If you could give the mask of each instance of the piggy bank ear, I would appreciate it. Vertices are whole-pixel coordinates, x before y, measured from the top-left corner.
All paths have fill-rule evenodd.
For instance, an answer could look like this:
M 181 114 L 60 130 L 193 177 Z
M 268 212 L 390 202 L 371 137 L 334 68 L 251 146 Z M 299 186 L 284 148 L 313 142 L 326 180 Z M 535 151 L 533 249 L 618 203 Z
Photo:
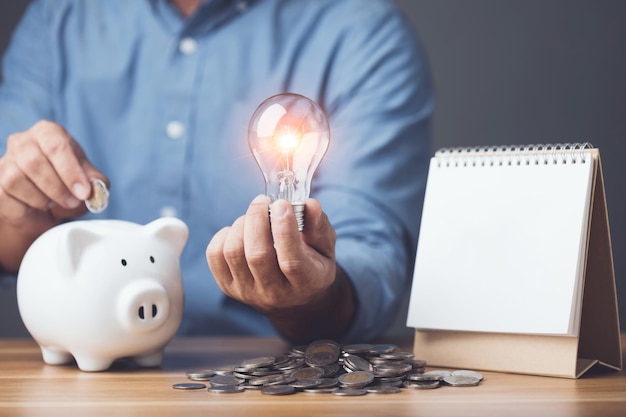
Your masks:
M 178 256 L 182 253 L 188 238 L 188 233 L 189 233 L 187 225 L 182 221 L 173 217 L 164 217 L 153 221 L 145 226 L 147 233 L 151 236 L 165 240 L 176 251 Z
M 84 251 L 101 238 L 101 236 L 89 227 L 87 222 L 75 222 L 67 224 L 65 231 L 60 237 L 57 249 L 58 253 L 59 265 L 60 270 L 68 276 L 74 276 Z

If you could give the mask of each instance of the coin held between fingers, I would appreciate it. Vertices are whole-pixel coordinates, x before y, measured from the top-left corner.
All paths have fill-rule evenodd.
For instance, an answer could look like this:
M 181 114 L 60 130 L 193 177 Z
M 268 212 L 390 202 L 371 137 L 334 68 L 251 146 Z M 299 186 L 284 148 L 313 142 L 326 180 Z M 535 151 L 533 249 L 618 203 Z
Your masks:
M 107 186 L 102 180 L 98 179 L 94 179 L 91 181 L 92 187 L 92 193 L 89 199 L 85 200 L 85 204 L 89 211 L 93 213 L 100 213 L 106 209 L 108 205 L 109 196 L 109 192 Z

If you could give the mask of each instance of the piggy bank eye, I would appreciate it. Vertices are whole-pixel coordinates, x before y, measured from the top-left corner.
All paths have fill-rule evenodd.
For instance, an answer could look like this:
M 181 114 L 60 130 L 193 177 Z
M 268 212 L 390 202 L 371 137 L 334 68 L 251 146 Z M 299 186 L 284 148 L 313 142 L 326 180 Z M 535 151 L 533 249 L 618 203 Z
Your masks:
M 151 263 L 155 263 L 155 258 L 153 256 L 149 256 L 151 257 L 149 258 Z
M 127 261 L 125 259 L 121 259 L 121 263 L 124 267 L 125 266 L 127 265 Z

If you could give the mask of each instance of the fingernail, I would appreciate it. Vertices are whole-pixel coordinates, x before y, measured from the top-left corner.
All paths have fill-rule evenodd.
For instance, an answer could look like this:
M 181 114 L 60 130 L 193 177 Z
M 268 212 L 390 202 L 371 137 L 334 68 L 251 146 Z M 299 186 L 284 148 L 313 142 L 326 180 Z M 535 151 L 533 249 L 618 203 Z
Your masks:
M 284 217 L 287 212 L 287 203 L 284 201 L 278 200 L 271 204 L 270 209 L 271 217 L 279 219 Z
M 252 203 L 269 203 L 269 197 L 265 195 L 261 194 L 259 194 L 253 199 Z
M 72 188 L 73 193 L 78 199 L 83 200 L 87 199 L 88 198 L 90 193 L 87 187 L 80 183 L 75 183 Z

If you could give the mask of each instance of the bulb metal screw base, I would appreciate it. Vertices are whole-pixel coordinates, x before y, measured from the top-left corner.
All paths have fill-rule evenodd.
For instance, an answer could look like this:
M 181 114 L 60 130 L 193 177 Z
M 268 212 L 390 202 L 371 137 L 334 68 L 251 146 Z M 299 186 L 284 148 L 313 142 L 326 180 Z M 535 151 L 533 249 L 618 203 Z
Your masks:
M 292 202 L 294 203 L 290 203 L 295 214 L 298 226 L 298 229 L 300 232 L 303 231 L 304 225 L 304 203 Z M 270 204 L 269 210 L 269 214 L 271 214 L 271 206 Z
M 304 225 L 304 203 L 294 203 L 292 202 L 291 204 L 295 214 L 298 226 L 298 230 L 302 232 Z

